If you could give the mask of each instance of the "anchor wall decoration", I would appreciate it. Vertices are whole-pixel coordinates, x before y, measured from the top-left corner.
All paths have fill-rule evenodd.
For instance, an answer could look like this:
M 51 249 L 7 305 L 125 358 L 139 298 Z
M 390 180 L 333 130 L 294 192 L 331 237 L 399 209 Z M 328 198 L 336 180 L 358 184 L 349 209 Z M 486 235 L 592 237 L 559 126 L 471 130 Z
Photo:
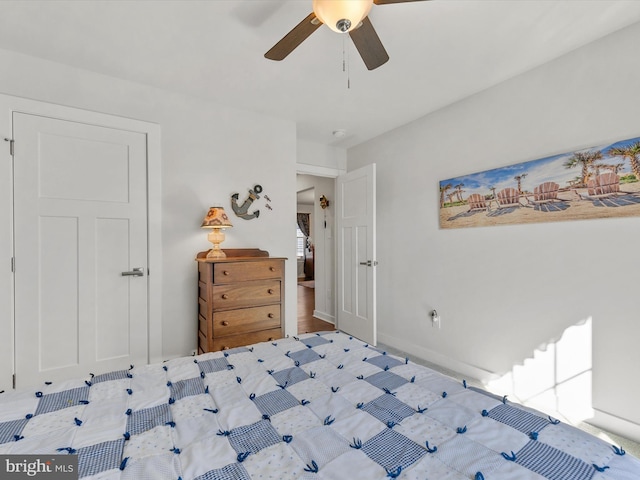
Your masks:
M 248 213 L 249 208 L 254 201 L 260 198 L 260 194 L 263 190 L 262 185 L 256 184 L 253 189 L 249 189 L 249 194 L 241 206 L 238 205 L 239 193 L 235 193 L 231 196 L 231 200 L 232 208 L 236 215 L 241 218 L 248 220 L 259 217 L 260 211 L 256 210 L 251 213 Z

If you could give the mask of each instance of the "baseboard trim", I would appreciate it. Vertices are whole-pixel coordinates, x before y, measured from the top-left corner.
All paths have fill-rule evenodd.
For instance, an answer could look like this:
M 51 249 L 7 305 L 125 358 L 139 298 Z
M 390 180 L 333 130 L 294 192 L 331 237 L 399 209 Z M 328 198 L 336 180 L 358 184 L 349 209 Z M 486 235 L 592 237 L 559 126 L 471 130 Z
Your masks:
M 333 316 L 317 310 L 313 310 L 313 316 L 319 319 L 335 325 L 335 317 Z
M 459 361 L 418 345 L 401 340 L 391 335 L 386 334 L 382 332 L 378 332 L 377 337 L 380 342 L 403 351 L 424 360 L 435 364 L 468 377 L 479 381 L 484 384 L 489 382 L 498 378 L 498 375 L 482 368 Z
M 623 437 L 634 441 L 640 443 L 640 425 L 595 408 L 593 408 L 594 414 L 593 418 L 585 420 L 585 422 Z

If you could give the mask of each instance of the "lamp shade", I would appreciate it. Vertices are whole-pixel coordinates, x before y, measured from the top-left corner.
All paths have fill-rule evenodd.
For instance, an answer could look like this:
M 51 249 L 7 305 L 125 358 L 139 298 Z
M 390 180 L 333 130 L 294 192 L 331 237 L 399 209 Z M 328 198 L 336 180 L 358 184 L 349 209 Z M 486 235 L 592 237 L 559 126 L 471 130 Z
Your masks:
M 323 23 L 336 32 L 341 33 L 347 32 L 356 28 L 360 23 L 369 13 L 373 4 L 373 0 L 313 0 L 313 9 L 314 13 Z
M 228 228 L 233 226 L 228 216 L 225 211 L 223 207 L 210 207 L 207 214 L 204 219 L 201 226 L 203 228 Z

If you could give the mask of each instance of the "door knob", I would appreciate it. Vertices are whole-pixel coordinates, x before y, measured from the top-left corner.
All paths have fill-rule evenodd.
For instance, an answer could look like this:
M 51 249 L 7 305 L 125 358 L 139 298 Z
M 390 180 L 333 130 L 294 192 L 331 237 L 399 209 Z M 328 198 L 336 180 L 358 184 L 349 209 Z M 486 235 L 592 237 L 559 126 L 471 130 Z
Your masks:
M 375 266 L 379 263 L 377 261 L 373 261 L 369 260 L 365 262 L 359 262 L 360 265 L 367 266 Z
M 126 271 L 121 273 L 122 276 L 143 276 L 144 274 L 143 267 L 137 267 L 130 271 Z

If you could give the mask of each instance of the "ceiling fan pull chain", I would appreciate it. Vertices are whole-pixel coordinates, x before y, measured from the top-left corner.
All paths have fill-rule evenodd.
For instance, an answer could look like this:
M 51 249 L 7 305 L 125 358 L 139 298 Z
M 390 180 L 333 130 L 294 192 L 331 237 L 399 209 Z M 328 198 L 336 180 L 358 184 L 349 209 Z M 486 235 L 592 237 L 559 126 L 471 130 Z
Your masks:
M 343 52 L 342 50 L 343 58 L 343 72 L 347 72 L 347 89 L 350 89 L 350 70 L 349 57 L 348 50 L 346 46 L 346 35 L 343 35 L 342 44 L 343 42 Z
M 343 34 L 342 39 L 342 57 L 343 55 L 342 64 L 343 72 L 347 71 L 346 70 L 346 61 L 345 42 L 345 37 Z
M 348 47 L 346 48 L 347 52 L 347 89 L 350 89 L 350 62 L 349 51 Z

